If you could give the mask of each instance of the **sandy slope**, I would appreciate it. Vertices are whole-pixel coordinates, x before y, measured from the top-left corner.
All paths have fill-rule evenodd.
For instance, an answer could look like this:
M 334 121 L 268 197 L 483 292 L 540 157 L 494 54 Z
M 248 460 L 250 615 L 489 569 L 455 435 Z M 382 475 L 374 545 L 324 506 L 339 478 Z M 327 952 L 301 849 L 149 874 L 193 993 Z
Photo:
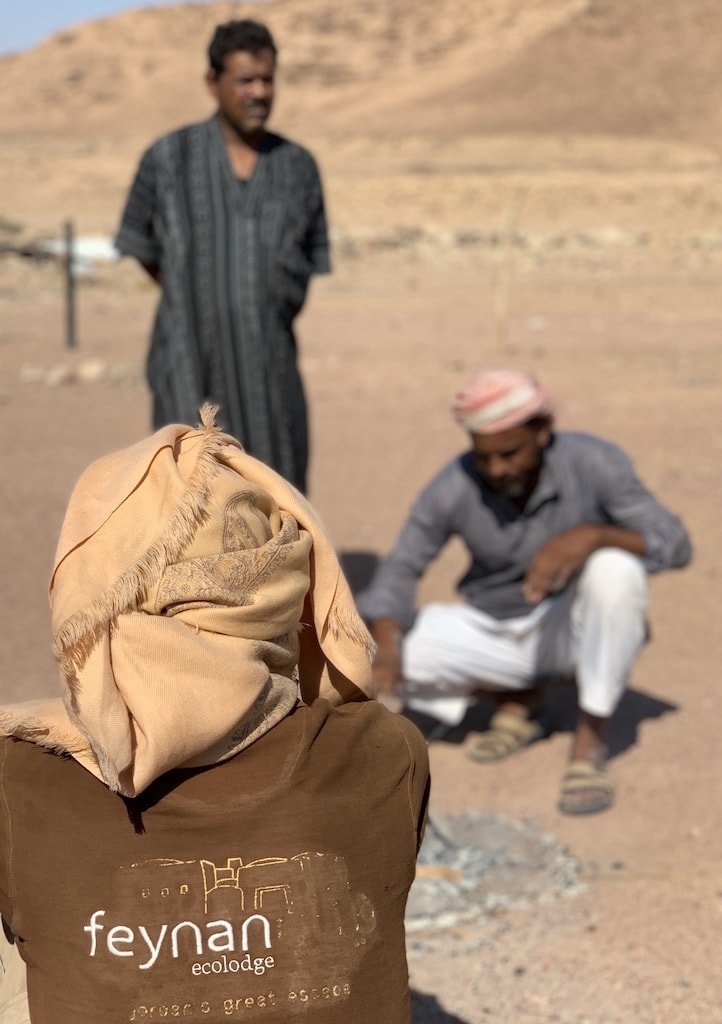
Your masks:
M 279 117 L 286 129 L 347 134 L 407 134 L 412 128 L 445 137 L 510 131 L 537 134 L 644 136 L 666 139 L 682 138 L 719 148 L 721 86 L 718 71 L 722 50 L 722 12 L 716 0 L 630 0 L 623 4 L 605 0 L 377 0 L 340 6 L 332 0 L 279 0 L 263 5 L 220 3 L 141 9 L 67 29 L 30 51 L 0 59 L 0 131 L 26 134 L 60 132 L 77 136 L 151 135 L 187 119 L 199 118 L 209 106 L 198 86 L 205 65 L 204 49 L 214 22 L 253 14 L 269 22 L 281 45 Z

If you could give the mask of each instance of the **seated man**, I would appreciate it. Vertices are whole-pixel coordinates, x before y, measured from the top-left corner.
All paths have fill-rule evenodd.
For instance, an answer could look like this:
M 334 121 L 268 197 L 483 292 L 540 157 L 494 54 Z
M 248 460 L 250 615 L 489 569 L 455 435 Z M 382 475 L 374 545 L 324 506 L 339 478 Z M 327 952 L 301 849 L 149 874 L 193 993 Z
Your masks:
M 200 429 L 170 425 L 139 444 L 94 463 L 79 480 L 66 513 L 50 590 L 55 653 L 64 687 L 63 699 L 0 708 L 0 912 L 27 968 L 30 1020 L 35 1024 L 92 1024 L 181 1018 L 195 1024 L 225 1020 L 408 1024 L 409 998 L 403 915 L 422 831 L 428 783 L 426 744 L 416 728 L 365 697 L 371 683 L 370 643 L 332 549 L 311 507 L 297 491 L 214 427 L 212 409 L 204 408 Z
M 684 565 L 690 560 L 690 542 L 680 521 L 660 504 L 639 481 L 628 457 L 614 445 L 583 433 L 554 432 L 551 401 L 531 376 L 497 369 L 479 374 L 454 402 L 455 419 L 469 432 L 471 449 L 447 464 L 420 494 L 392 552 L 379 568 L 359 604 L 378 644 L 374 668 L 377 686 L 389 693 L 405 680 L 404 695 L 411 709 L 423 709 L 450 725 L 459 723 L 471 695 L 484 690 L 495 694 L 499 708 L 469 753 L 477 761 L 502 759 L 540 736 L 542 728 L 532 715 L 540 683 L 546 678 L 575 677 L 578 688 L 579 719 L 561 792 L 560 810 L 571 814 L 596 812 L 612 804 L 614 791 L 606 765 L 606 729 L 646 633 L 646 573 Z M 449 538 L 456 535 L 466 543 L 471 562 L 458 588 L 462 603 L 427 605 L 412 622 L 416 583 Z

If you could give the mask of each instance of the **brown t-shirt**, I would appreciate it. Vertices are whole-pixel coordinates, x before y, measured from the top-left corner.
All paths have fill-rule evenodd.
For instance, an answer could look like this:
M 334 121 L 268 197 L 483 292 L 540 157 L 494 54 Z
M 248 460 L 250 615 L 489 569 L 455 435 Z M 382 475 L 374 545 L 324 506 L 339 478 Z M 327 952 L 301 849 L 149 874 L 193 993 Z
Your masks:
M 403 919 L 407 894 L 413 878 L 428 793 L 428 762 L 425 742 L 413 725 L 374 702 L 332 708 L 321 699 L 311 707 L 301 707 L 246 750 L 216 767 L 169 772 L 133 802 L 115 795 L 74 761 L 12 738 L 0 741 L 0 911 L 15 935 L 27 969 L 32 1024 L 109 1024 L 142 1021 L 184 1020 L 189 1024 L 251 1021 L 275 1024 L 303 1019 L 322 1024 L 405 1024 L 410 1016 Z

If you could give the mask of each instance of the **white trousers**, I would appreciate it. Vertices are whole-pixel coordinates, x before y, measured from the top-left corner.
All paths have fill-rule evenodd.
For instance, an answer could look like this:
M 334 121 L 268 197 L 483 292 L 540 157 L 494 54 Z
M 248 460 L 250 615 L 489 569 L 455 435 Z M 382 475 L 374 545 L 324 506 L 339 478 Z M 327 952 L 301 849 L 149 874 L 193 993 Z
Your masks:
M 527 616 L 500 621 L 465 604 L 429 604 L 419 614 L 403 645 L 404 700 L 410 708 L 431 714 L 450 725 L 459 724 L 475 690 L 513 691 L 527 689 L 547 678 L 576 678 L 580 709 L 598 717 L 610 717 L 619 701 L 635 659 L 646 638 L 647 576 L 641 560 L 621 549 L 605 548 L 591 554 L 575 583 L 558 596 L 546 599 Z

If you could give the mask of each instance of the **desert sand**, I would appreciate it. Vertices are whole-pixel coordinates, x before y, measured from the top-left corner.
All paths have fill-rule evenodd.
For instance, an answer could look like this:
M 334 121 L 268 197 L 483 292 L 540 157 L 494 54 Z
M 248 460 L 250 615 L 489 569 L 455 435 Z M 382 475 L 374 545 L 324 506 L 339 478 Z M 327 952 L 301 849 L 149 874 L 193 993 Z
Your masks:
M 524 823 L 559 843 L 579 862 L 578 887 L 409 940 L 416 1024 L 713 1024 L 722 1020 L 722 976 L 716 944 L 722 927 L 720 726 L 718 592 L 722 569 L 718 522 L 722 505 L 721 363 L 722 186 L 720 142 L 722 13 L 714 0 L 604 2 L 600 0 L 376 0 L 354 5 L 308 0 L 283 0 L 258 8 L 228 3 L 141 10 L 71 29 L 28 52 L 0 60 L 0 130 L 3 146 L 0 242 L 15 247 L 55 237 L 69 217 L 80 234 L 112 234 L 139 153 L 158 133 L 211 112 L 202 84 L 205 41 L 217 20 L 257 12 L 273 27 L 281 47 L 282 71 L 273 125 L 312 147 L 324 174 L 334 241 L 334 274 L 315 282 L 297 331 L 313 421 L 311 495 L 356 584 L 390 545 L 418 488 L 465 444 L 449 415 L 450 399 L 480 365 L 505 365 L 533 370 L 556 398 L 560 427 L 587 430 L 617 441 L 633 456 L 641 476 L 687 523 L 696 549 L 692 567 L 650 580 L 652 634 L 613 723 L 611 767 L 619 787 L 615 808 L 587 819 L 564 818 L 554 809 L 569 738 L 572 695 L 561 693 L 549 705 L 553 732 L 521 755 L 494 766 L 475 765 L 464 756 L 464 728 L 430 745 L 433 776 L 432 814 L 490 813 Z M 0 579 L 5 601 L 0 647 L 0 693 L 7 701 L 58 692 L 49 646 L 47 580 L 64 505 L 76 477 L 89 460 L 148 432 L 150 404 L 142 369 L 157 292 L 131 262 L 104 264 L 78 283 L 77 348 L 65 346 L 63 276 L 58 262 L 0 255 L 0 423 L 3 432 Z M 421 600 L 450 596 L 464 557 L 452 544 L 423 582 Z

